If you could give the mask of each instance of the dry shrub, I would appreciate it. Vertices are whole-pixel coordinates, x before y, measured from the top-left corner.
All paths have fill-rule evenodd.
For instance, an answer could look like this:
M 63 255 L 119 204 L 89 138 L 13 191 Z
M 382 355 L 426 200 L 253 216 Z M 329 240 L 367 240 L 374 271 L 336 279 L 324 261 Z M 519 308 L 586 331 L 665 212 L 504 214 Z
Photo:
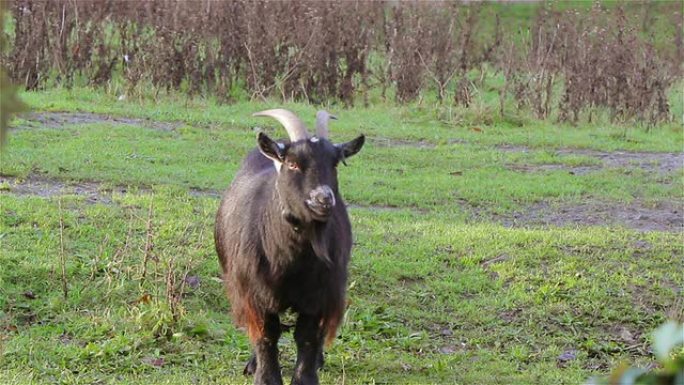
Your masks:
M 482 28 L 484 4 L 451 2 L 295 1 L 288 2 L 257 0 L 212 1 L 153 0 L 142 2 L 119 0 L 10 0 L 15 26 L 9 51 L 2 52 L 1 61 L 16 82 L 32 90 L 56 83 L 68 87 L 76 83 L 100 87 L 123 83 L 127 94 L 141 93 L 151 84 L 157 92 L 162 90 L 215 95 L 219 101 L 230 102 L 237 91 L 258 100 L 270 97 L 319 103 L 334 99 L 351 106 L 360 95 L 367 105 L 369 88 L 381 86 L 383 99 L 388 88 L 395 89 L 397 102 L 412 102 L 427 89 L 435 89 L 439 102 L 470 107 L 477 89 L 485 87 L 486 68 L 495 68 L 505 80 L 499 91 L 502 116 L 506 98 L 512 96 L 520 108 L 530 108 L 539 119 L 557 115 L 560 120 L 577 122 L 584 113 L 600 108 L 608 110 L 613 120 L 661 121 L 670 118 L 666 92 L 681 75 L 683 52 L 681 11 L 673 2 L 670 23 L 674 30 L 671 40 L 655 39 L 654 4 L 634 5 L 628 12 L 617 6 L 607 11 L 596 5 L 590 12 L 557 11 L 543 5 L 528 30 L 515 34 L 517 26 L 501 26 L 497 14 L 495 29 Z M 479 71 L 479 83 L 471 78 Z
M 607 109 L 610 113 L 611 121 L 636 119 L 654 124 L 671 118 L 666 93 L 678 78 L 681 65 L 681 54 L 656 49 L 652 39 L 645 38 L 638 28 L 637 19 L 629 20 L 623 8 L 619 7 L 607 11 L 596 5 L 588 14 L 571 11 L 560 12 L 542 8 L 537 16 L 528 42 L 519 45 L 523 50 L 509 46 L 499 63 L 507 82 L 511 84 L 513 95 L 518 103 L 518 107 L 529 106 L 539 118 L 547 118 L 554 107 L 554 99 L 558 99 L 558 118 L 562 121 L 578 122 L 582 113 L 587 111 L 587 120 L 592 121 L 592 114 L 596 107 Z
M 386 41 L 391 79 L 395 82 L 398 101 L 405 102 L 413 100 L 426 88 L 425 84 L 428 79 L 434 84 L 439 102 L 444 102 L 450 89 L 454 88 L 454 103 L 468 107 L 471 103 L 473 86 L 467 75 L 473 69 L 479 68 L 484 61 L 489 60 L 500 41 L 498 22 L 493 42 L 486 44 L 478 39 L 480 16 L 483 5 L 477 3 L 466 6 L 458 2 L 416 2 L 396 4 L 392 9 L 386 30 Z
M 394 6 L 391 11 L 392 16 L 390 20 L 388 43 L 391 47 L 391 55 L 388 59 L 390 63 L 391 79 L 396 83 L 396 96 L 398 101 L 403 102 L 414 100 L 423 87 L 423 74 L 425 66 L 421 62 L 421 58 L 427 54 L 428 48 L 423 44 L 425 39 L 430 33 L 422 13 L 427 9 L 416 2 L 400 6 Z
M 667 89 L 672 85 L 674 78 L 668 68 L 668 64 L 659 57 L 652 43 L 640 37 L 637 28 L 629 24 L 623 8 L 616 8 L 611 15 L 595 7 L 590 15 L 597 23 L 575 23 L 568 17 L 562 18 L 561 25 L 565 38 L 558 55 L 562 64 L 561 72 L 565 81 L 565 85 L 560 105 L 560 119 L 577 122 L 581 110 L 596 106 L 609 108 L 611 115 L 611 120 L 635 118 L 653 123 L 668 119 L 669 111 L 666 94 Z M 599 19 L 609 22 L 599 24 Z

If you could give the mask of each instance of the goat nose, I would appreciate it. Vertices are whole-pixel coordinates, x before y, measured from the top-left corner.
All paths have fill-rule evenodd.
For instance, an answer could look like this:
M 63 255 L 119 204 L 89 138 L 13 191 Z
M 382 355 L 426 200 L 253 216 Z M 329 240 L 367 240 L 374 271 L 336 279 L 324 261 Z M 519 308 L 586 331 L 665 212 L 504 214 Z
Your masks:
M 327 186 L 320 186 L 312 191 L 312 197 L 318 205 L 328 208 L 335 206 L 335 199 L 334 194 L 331 188 Z
M 330 196 L 326 194 L 317 194 L 315 198 L 318 203 L 324 206 L 330 206 L 332 200 Z

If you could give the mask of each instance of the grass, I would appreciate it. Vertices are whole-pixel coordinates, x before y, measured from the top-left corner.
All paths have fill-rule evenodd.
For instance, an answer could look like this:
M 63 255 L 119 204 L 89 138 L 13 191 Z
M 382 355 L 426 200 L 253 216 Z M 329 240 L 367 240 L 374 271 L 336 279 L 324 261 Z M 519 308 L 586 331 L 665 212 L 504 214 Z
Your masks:
M 632 167 L 606 168 L 588 154 L 557 155 L 556 148 L 677 152 L 682 148 L 682 128 L 660 127 L 650 131 L 607 126 L 571 127 L 533 121 L 521 126 L 505 122 L 455 124 L 427 106 L 379 106 L 336 111 L 340 119 L 332 124 L 332 137 L 340 142 L 363 132 L 373 138 L 339 175 L 344 197 L 349 203 L 356 241 L 350 268 L 349 307 L 339 337 L 328 351 L 321 382 L 333 384 L 380 383 L 396 384 L 433 383 L 492 384 L 545 383 L 576 384 L 623 361 L 643 366 L 652 362 L 648 333 L 667 318 L 682 318 L 684 278 L 680 266 L 684 253 L 682 232 L 642 232 L 618 226 L 504 227 L 497 218 L 540 202 L 581 202 L 682 201 L 682 169 L 663 174 Z M 110 203 L 93 203 L 77 193 L 46 197 L 1 192 L 0 209 L 0 383 L 127 384 L 238 384 L 251 382 L 240 373 L 250 353 L 248 339 L 231 324 L 213 245 L 213 218 L 219 199 L 201 192 L 225 189 L 246 152 L 254 146 L 254 124 L 281 134 L 270 121 L 250 117 L 252 112 L 275 105 L 247 102 L 222 107 L 206 100 L 116 101 L 117 97 L 84 89 L 26 93 L 23 98 L 38 111 L 81 111 L 180 123 L 169 131 L 106 122 L 50 128 L 38 126 L 13 131 L 1 155 L 0 174 L 26 179 L 99 182 L 102 195 L 115 186 Z M 291 334 L 285 334 L 280 346 L 284 377 L 290 377 L 295 354 Z M 311 123 L 315 106 L 287 104 Z M 559 169 L 522 172 L 512 166 L 558 164 Z M 574 176 L 565 167 L 594 166 L 597 170 Z M 526 151 L 503 151 L 500 146 L 526 146 Z M 557 358 L 568 351 L 575 356 L 566 362 Z M 60 259 L 66 260 L 63 280 Z

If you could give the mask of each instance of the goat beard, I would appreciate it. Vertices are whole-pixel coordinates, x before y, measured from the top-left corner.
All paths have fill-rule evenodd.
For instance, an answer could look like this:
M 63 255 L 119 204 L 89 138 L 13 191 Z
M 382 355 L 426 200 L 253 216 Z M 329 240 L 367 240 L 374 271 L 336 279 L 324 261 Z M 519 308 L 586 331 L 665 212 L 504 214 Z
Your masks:
M 328 267 L 332 267 L 332 262 L 329 255 L 329 245 L 328 228 L 327 223 L 318 223 L 312 227 L 311 242 L 312 248 L 316 256 L 324 262 Z
M 313 222 L 307 231 L 308 239 L 310 239 L 311 245 L 315 255 L 329 267 L 333 266 L 329 254 L 329 239 L 327 222 Z M 282 215 L 286 222 L 290 224 L 296 232 L 300 232 L 304 223 L 289 211 L 283 210 Z

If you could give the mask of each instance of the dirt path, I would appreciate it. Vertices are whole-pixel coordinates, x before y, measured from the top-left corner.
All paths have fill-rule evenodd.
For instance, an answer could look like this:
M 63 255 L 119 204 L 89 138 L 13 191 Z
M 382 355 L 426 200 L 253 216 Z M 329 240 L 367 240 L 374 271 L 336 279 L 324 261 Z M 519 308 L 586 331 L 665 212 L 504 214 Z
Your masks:
M 496 221 L 508 226 L 621 226 L 642 231 L 684 231 L 684 201 L 668 200 L 652 203 L 637 199 L 630 203 L 590 200 L 581 204 L 543 203 L 532 205 L 509 215 L 485 215 L 465 202 L 457 202 L 477 220 Z M 524 172 L 540 172 L 552 170 L 564 170 L 579 175 L 607 168 L 641 169 L 648 172 L 669 173 L 684 167 L 684 153 L 625 152 L 621 151 L 610 152 L 593 150 L 564 148 L 555 150 L 559 157 L 578 155 L 596 158 L 599 164 L 587 166 L 570 166 L 562 164 L 510 164 L 509 169 Z M 120 186 L 105 189 L 100 182 L 92 181 L 66 182 L 33 175 L 25 179 L 0 176 L 0 194 L 30 195 L 48 198 L 66 194 L 72 194 L 85 197 L 87 203 L 112 204 L 112 194 L 128 194 L 128 187 Z M 157 122 L 143 119 L 115 117 L 90 113 L 52 112 L 39 112 L 24 117 L 28 123 L 18 128 L 44 127 L 49 128 L 62 128 L 69 125 L 97 123 L 108 123 L 121 125 L 136 126 L 165 131 L 174 130 L 183 123 L 177 122 Z M 379 147 L 394 147 L 435 148 L 435 144 L 424 140 L 418 141 L 377 137 L 368 137 L 369 142 Z M 406 208 L 376 205 L 353 205 L 349 208 L 376 211 L 398 211 Z M 189 189 L 189 195 L 200 197 L 220 198 L 222 192 L 215 190 Z M 498 146 L 499 151 L 514 152 L 528 152 L 536 150 L 522 146 Z M 151 188 L 135 186 L 137 192 L 150 192 Z M 407 208 L 423 214 L 428 211 Z M 448 143 L 464 143 L 458 139 Z
M 37 176 L 30 176 L 26 178 L 20 178 L 0 175 L 0 194 L 11 194 L 21 196 L 34 196 L 46 198 L 51 198 L 63 195 L 73 195 L 85 197 L 86 202 L 93 204 L 97 203 L 108 204 L 113 203 L 112 198 L 113 193 L 122 194 L 131 193 L 128 187 L 118 186 L 111 188 L 105 188 L 101 182 L 91 181 L 80 181 L 68 182 Z M 368 205 L 348 204 L 347 208 L 354 209 L 381 211 L 398 211 L 405 210 L 407 208 L 383 205 Z M 200 197 L 206 197 L 219 199 L 222 195 L 222 191 L 210 189 L 201 189 L 193 188 L 188 191 L 191 196 Z M 135 186 L 135 193 L 148 193 L 152 191 L 149 187 Z M 428 211 L 416 210 L 424 213 Z
M 511 170 L 523 172 L 540 172 L 558 170 L 564 170 L 576 175 L 581 175 L 607 168 L 618 168 L 631 169 L 636 168 L 651 172 L 657 172 L 661 174 L 666 174 L 684 167 L 684 153 L 629 152 L 625 151 L 616 151 L 612 152 L 582 149 L 562 148 L 554 151 L 559 157 L 584 156 L 595 158 L 599 161 L 597 165 L 572 166 L 565 164 L 510 164 L 506 167 Z M 386 138 L 381 137 L 367 137 L 368 142 L 377 147 L 406 147 L 424 149 L 436 148 L 436 144 L 423 140 L 416 141 L 412 140 Z M 535 149 L 523 146 L 513 146 L 505 145 L 496 147 L 503 152 L 525 152 L 535 151 Z M 449 144 L 466 143 L 465 141 L 456 139 L 447 141 Z
M 367 136 L 367 141 L 376 147 L 381 147 L 385 148 L 390 147 L 406 147 L 424 149 L 432 149 L 438 146 L 434 143 L 430 142 L 426 140 L 413 140 L 379 137 Z M 466 141 L 459 139 L 450 139 L 445 143 L 449 144 L 466 143 Z
M 554 204 L 542 203 L 529 206 L 509 215 L 489 215 L 475 209 L 466 202 L 457 203 L 476 220 L 499 222 L 509 227 L 608 226 L 620 226 L 641 231 L 659 231 L 680 232 L 684 231 L 684 201 L 666 200 L 655 203 L 649 203 L 638 199 L 628 204 L 615 202 L 591 200 L 581 204 Z M 121 186 L 106 189 L 100 182 L 90 181 L 67 182 L 35 176 L 23 179 L 14 177 L 0 176 L 0 194 L 26 195 L 50 198 L 68 194 L 84 197 L 87 203 L 113 204 L 113 194 L 130 194 L 129 187 Z M 408 210 L 421 214 L 430 214 L 427 210 L 380 205 L 369 205 L 349 204 L 348 208 L 379 212 Z M 220 198 L 222 191 L 207 189 L 190 189 L 189 194 L 196 197 Z M 151 193 L 150 188 L 135 186 L 135 193 Z
M 181 122 L 167 122 L 153 121 L 145 119 L 116 117 L 85 112 L 38 112 L 29 114 L 23 117 L 29 124 L 16 127 L 18 129 L 35 127 L 56 129 L 63 128 L 70 125 L 104 123 L 119 125 L 135 126 L 164 131 L 171 131 L 181 126 Z
M 30 176 L 27 178 L 19 178 L 7 176 L 0 176 L 0 194 L 7 193 L 23 196 L 29 195 L 47 198 L 56 197 L 62 195 L 75 195 L 85 197 L 86 203 L 95 203 L 112 204 L 112 194 L 125 194 L 129 193 L 129 188 L 125 186 L 116 186 L 112 188 L 105 188 L 101 182 L 93 181 L 80 181 L 68 182 L 36 176 Z M 190 195 L 198 197 L 207 197 L 220 198 L 221 192 L 216 190 L 206 189 L 193 189 L 188 190 Z M 135 186 L 135 192 L 148 193 L 152 191 L 151 188 Z
M 566 156 L 578 155 L 596 158 L 600 161 L 600 165 L 582 166 L 571 166 L 560 164 L 512 164 L 507 167 L 515 171 L 530 172 L 540 172 L 552 170 L 566 170 L 574 174 L 580 175 L 606 168 L 638 168 L 648 171 L 656 171 L 660 173 L 668 173 L 684 167 L 684 153 L 665 153 L 617 151 L 611 152 L 592 150 L 563 148 L 556 150 L 556 154 L 561 157 Z M 24 116 L 28 124 L 17 126 L 18 129 L 35 127 L 52 128 L 58 129 L 71 125 L 101 123 L 143 127 L 157 130 L 170 131 L 182 126 L 182 122 L 164 122 L 135 118 L 128 118 L 83 112 L 37 112 Z M 367 137 L 368 142 L 378 147 L 407 147 L 425 149 L 435 148 L 437 144 L 424 140 L 411 140 L 380 137 Z M 511 152 L 529 152 L 535 150 L 529 147 L 513 145 L 503 145 L 497 147 L 500 151 Z M 466 142 L 459 139 L 448 140 L 449 144 Z
M 657 172 L 661 174 L 669 173 L 684 167 L 684 153 L 627 152 L 628 151 L 617 151 L 611 152 L 594 150 L 563 148 L 555 150 L 556 155 L 560 157 L 575 156 L 585 156 L 595 158 L 601 163 L 597 165 L 585 166 L 572 166 L 561 164 L 534 164 L 536 165 L 517 164 L 509 165 L 508 168 L 516 171 L 535 172 L 553 170 L 566 170 L 576 175 L 580 175 L 599 170 L 603 168 L 619 168 L 632 169 L 636 168 L 651 172 Z M 528 152 L 534 150 L 527 147 L 521 146 L 499 146 L 498 149 L 507 152 Z
M 653 203 L 637 199 L 629 203 L 591 200 L 578 204 L 555 204 L 541 203 L 530 206 L 509 216 L 502 217 L 501 222 L 506 226 L 512 227 L 529 226 L 533 227 L 588 226 L 618 226 L 635 229 L 641 231 L 657 231 L 680 232 L 684 231 L 684 202 L 672 200 L 660 201 Z
M 109 204 L 113 203 L 112 198 L 113 193 L 122 194 L 131 193 L 128 187 L 122 186 L 116 186 L 112 188 L 105 188 L 101 182 L 91 181 L 78 181 L 68 182 L 36 176 L 30 176 L 26 178 L 21 178 L 0 175 L 0 194 L 11 194 L 21 196 L 34 196 L 46 198 L 51 198 L 63 195 L 73 195 L 85 197 L 87 203 L 96 203 Z M 347 204 L 347 208 L 354 209 L 392 212 L 406 210 L 408 208 L 385 205 L 371 205 Z M 191 196 L 200 197 L 206 197 L 219 199 L 222 195 L 222 191 L 210 189 L 199 189 L 193 188 L 188 191 Z M 135 193 L 148 193 L 153 190 L 146 187 L 135 186 Z M 408 209 L 426 214 L 428 210 Z

